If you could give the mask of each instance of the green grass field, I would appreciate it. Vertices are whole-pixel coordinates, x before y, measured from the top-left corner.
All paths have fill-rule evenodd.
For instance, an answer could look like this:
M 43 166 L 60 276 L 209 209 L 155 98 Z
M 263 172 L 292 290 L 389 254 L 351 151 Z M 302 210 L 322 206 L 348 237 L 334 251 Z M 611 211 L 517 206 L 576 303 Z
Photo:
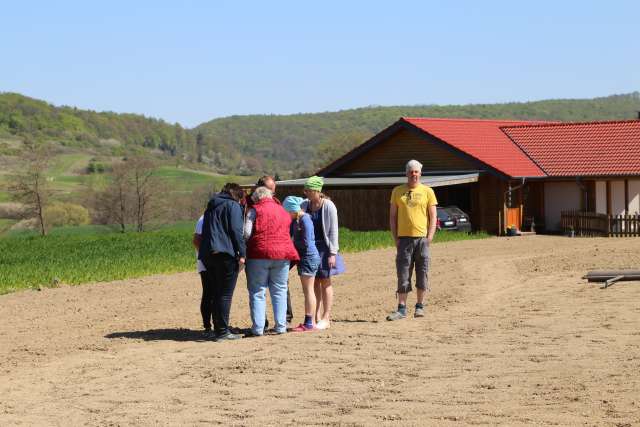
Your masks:
M 13 225 L 18 221 L 12 219 L 0 218 L 0 236 Z
M 389 247 L 393 247 L 394 243 L 389 231 L 375 231 L 363 232 L 353 231 L 346 229 L 340 229 L 340 252 L 359 252 L 374 249 Z M 464 240 L 470 240 L 481 239 L 491 237 L 486 233 L 470 233 L 450 231 L 436 233 L 434 239 L 434 243 Z
M 47 175 L 54 177 L 60 177 L 58 176 L 77 174 L 83 171 L 88 165 L 92 157 L 87 154 L 62 154 L 53 158 L 48 168 Z
M 255 182 L 255 177 L 251 176 L 235 176 L 219 175 L 168 166 L 162 166 L 156 171 L 156 176 L 168 184 L 168 186 L 176 191 L 191 191 L 196 188 L 208 186 L 218 191 L 226 182 L 235 182 L 241 184 Z
M 53 285 L 57 283 L 76 284 L 91 282 L 116 280 L 154 274 L 188 271 L 194 268 L 194 251 L 191 245 L 193 223 L 177 224 L 154 231 L 120 234 L 105 226 L 86 226 L 55 229 L 46 237 L 39 237 L 32 231 L 22 231 L 0 239 L 0 294 L 22 289 Z M 340 242 L 342 252 L 356 252 L 394 246 L 388 231 L 360 232 L 341 229 Z M 484 238 L 489 235 L 442 232 L 436 235 L 435 242 Z
M 108 281 L 161 273 L 170 273 L 192 269 L 194 265 L 194 253 L 191 243 L 191 224 L 188 226 L 177 226 L 152 232 L 123 234 L 112 232 L 98 232 L 94 229 L 74 230 L 68 229 L 52 233 L 44 238 L 31 235 L 14 236 L 0 239 L 0 293 L 6 293 L 20 289 L 52 285 L 56 283 L 76 284 L 99 281 Z

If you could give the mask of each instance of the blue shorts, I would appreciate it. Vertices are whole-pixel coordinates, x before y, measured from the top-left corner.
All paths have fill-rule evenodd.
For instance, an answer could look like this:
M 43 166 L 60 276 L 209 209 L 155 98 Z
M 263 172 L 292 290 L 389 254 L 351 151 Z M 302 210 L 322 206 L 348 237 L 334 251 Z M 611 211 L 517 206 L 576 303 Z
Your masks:
M 311 257 L 304 257 L 298 262 L 297 267 L 299 276 L 310 276 L 315 277 L 317 272 L 320 265 L 321 260 L 319 256 L 313 256 Z

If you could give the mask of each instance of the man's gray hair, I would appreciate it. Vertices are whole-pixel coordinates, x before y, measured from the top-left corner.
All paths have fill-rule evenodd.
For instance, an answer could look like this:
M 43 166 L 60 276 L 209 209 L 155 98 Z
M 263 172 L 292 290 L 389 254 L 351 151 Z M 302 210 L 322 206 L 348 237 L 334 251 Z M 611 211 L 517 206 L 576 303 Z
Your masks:
M 411 160 L 407 162 L 406 167 L 406 172 L 408 172 L 412 170 L 417 170 L 421 171 L 423 166 L 421 163 L 416 160 Z
M 257 187 L 254 191 L 251 196 L 252 202 L 256 203 L 260 200 L 266 198 L 271 198 L 273 194 L 271 190 L 270 191 L 267 187 L 261 186 L 262 187 Z

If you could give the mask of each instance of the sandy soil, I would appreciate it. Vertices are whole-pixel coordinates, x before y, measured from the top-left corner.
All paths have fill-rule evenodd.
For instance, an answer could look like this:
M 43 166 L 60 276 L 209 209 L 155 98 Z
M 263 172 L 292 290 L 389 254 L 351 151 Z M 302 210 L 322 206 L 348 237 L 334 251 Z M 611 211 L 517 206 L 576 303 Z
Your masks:
M 349 272 L 337 279 L 334 321 L 331 330 L 218 343 L 200 340 L 198 306 L 200 290 L 199 277 L 192 273 L 18 293 L 0 297 L 0 425 L 186 425 L 209 424 L 236 425 L 526 425 L 640 425 L 640 282 L 623 282 L 604 290 L 580 278 L 590 268 L 640 268 L 640 239 L 578 239 L 532 236 L 434 245 L 428 317 L 386 323 L 383 318 L 394 306 L 393 250 L 382 250 L 345 256 Z M 244 276 L 238 283 L 232 315 L 234 325 L 248 327 L 248 309 Z M 300 321 L 303 301 L 298 278 L 291 276 L 296 320 Z

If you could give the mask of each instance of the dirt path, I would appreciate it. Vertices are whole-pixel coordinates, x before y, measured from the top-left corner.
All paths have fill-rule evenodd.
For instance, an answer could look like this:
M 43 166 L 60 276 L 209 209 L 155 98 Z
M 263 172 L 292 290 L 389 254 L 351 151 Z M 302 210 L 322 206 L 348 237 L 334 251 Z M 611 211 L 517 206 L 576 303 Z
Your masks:
M 0 296 L 0 424 L 51 425 L 211 424 L 232 425 L 526 425 L 640 425 L 640 283 L 626 281 L 603 291 L 579 278 L 590 268 L 640 268 L 640 239 L 574 239 L 537 236 L 441 244 L 433 246 L 432 285 L 427 318 L 392 322 L 382 320 L 393 305 L 394 289 L 393 250 L 383 250 L 345 256 L 349 272 L 336 280 L 335 320 L 329 331 L 217 343 L 199 340 L 199 278 L 193 273 L 28 292 Z M 245 278 L 238 282 L 231 323 L 241 327 L 249 326 Z M 299 322 L 303 303 L 298 277 L 292 277 L 294 309 Z

